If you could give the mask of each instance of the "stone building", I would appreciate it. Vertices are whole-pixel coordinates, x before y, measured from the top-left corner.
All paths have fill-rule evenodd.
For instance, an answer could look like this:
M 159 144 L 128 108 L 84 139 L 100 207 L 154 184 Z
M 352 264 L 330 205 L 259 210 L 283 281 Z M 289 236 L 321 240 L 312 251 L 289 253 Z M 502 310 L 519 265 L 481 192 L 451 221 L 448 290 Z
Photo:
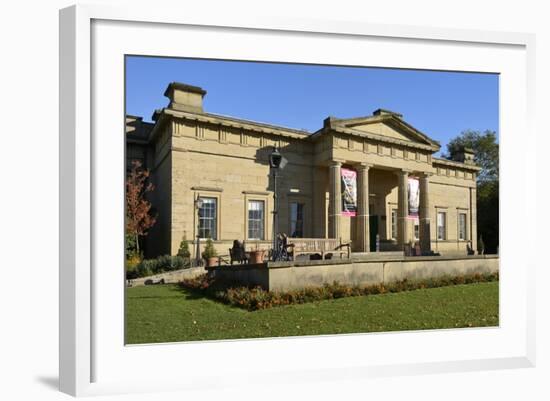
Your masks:
M 273 201 L 273 176 L 270 172 L 269 156 L 276 146 L 286 161 L 277 182 L 279 232 L 306 238 L 340 238 L 351 243 L 354 252 L 370 252 L 378 250 L 401 250 L 411 243 L 418 243 L 423 253 L 466 254 L 469 249 L 476 249 L 476 177 L 479 167 L 474 164 L 472 151 L 467 149 L 452 155 L 450 161 L 432 156 L 440 149 L 439 143 L 407 123 L 401 114 L 379 108 L 369 116 L 346 119 L 327 117 L 315 133 L 209 113 L 202 108 L 206 91 L 201 88 L 175 82 L 168 85 L 165 95 L 170 100 L 167 106 L 154 112 L 153 123 L 146 123 L 139 117 L 127 116 L 127 160 L 139 159 L 151 172 L 154 185 L 151 201 L 159 219 L 146 238 L 145 248 L 148 257 L 164 254 L 175 254 L 184 235 L 191 241 L 198 235 L 212 237 L 219 253 L 225 254 L 235 238 L 268 247 L 272 237 Z M 202 200 L 201 211 L 195 207 L 198 197 Z M 419 203 L 415 206 L 410 198 L 414 195 Z

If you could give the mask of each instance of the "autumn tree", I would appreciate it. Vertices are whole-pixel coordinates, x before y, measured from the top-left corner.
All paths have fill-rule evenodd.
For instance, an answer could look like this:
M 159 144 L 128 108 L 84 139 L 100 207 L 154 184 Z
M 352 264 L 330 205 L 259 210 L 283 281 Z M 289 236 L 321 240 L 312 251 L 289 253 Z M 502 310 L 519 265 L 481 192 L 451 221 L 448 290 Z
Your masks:
M 151 204 L 146 198 L 147 193 L 153 191 L 154 187 L 149 181 L 149 171 L 142 168 L 140 161 L 133 161 L 131 170 L 126 179 L 126 228 L 127 242 L 135 244 L 135 251 L 140 255 L 140 248 L 139 241 L 140 237 L 147 235 L 148 230 L 156 223 L 156 217 L 151 214 Z

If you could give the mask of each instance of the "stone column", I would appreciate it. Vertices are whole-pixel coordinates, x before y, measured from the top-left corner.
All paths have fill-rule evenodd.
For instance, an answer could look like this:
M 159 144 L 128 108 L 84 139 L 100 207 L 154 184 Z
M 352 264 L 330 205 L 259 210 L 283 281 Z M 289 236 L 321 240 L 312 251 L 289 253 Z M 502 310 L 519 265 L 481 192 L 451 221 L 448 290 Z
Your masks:
M 477 244 L 478 240 L 477 233 L 477 190 L 474 186 L 474 188 L 470 188 L 470 237 L 472 250 L 477 254 Z
M 341 238 L 340 226 L 342 207 L 341 178 L 341 167 L 342 163 L 338 161 L 332 161 L 329 167 L 329 189 L 330 193 L 329 206 L 329 237 L 337 239 Z
M 357 213 L 356 217 L 357 229 L 357 240 L 358 238 L 357 250 L 361 252 L 369 252 L 370 250 L 369 212 L 369 179 L 368 177 L 370 165 L 362 163 L 357 166 Z
M 429 178 L 432 173 L 424 173 L 419 180 L 420 203 L 419 208 L 419 235 L 421 251 L 423 255 L 431 253 L 431 226 L 430 211 L 429 188 Z
M 409 232 L 408 207 L 408 180 L 409 170 L 401 170 L 396 172 L 398 179 L 398 204 L 397 237 L 397 241 L 400 249 L 404 250 L 404 245 L 410 241 Z

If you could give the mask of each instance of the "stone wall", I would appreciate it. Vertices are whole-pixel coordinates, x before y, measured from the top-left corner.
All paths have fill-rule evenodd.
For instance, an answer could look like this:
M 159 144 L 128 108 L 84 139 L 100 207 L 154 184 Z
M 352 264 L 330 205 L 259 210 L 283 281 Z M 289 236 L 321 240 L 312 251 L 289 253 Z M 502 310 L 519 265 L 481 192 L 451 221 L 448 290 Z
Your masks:
M 157 284 L 164 284 L 177 283 L 185 279 L 193 278 L 205 273 L 205 267 L 198 267 L 190 268 L 166 272 L 146 277 L 136 278 L 138 279 L 127 280 L 127 286 L 130 287 Z
M 393 282 L 405 279 L 414 280 L 420 280 L 445 276 L 458 276 L 477 273 L 491 273 L 499 271 L 499 256 L 485 255 L 456 258 L 434 257 L 409 257 L 397 256 L 389 257 L 384 260 L 377 259 L 369 260 L 330 260 L 295 262 L 272 262 L 256 265 L 219 267 L 209 270 L 212 275 L 231 282 L 236 282 L 242 285 L 259 285 L 263 288 L 276 291 L 283 291 L 302 288 L 310 286 L 318 286 L 336 281 L 342 284 L 355 285 L 368 285 Z
M 204 139 L 198 140 L 185 134 L 195 127 L 188 127 L 188 130 L 178 129 L 180 136 L 174 138 L 172 173 L 172 200 L 171 253 L 176 253 L 183 235 L 192 241 L 196 236 L 197 218 L 193 203 L 197 196 L 216 198 L 218 214 L 216 246 L 218 242 L 222 253 L 227 253 L 227 245 L 236 239 L 242 241 L 248 239 L 248 201 L 261 201 L 264 205 L 264 221 L 263 240 L 270 241 L 272 235 L 273 183 L 268 163 L 268 156 L 273 147 L 268 146 L 259 147 L 250 143 L 234 143 L 228 131 L 226 142 L 220 143 L 216 141 Z M 313 235 L 312 167 L 307 152 L 301 155 L 302 145 L 296 140 L 291 140 L 283 150 L 288 162 L 278 181 L 280 231 L 289 233 L 290 217 L 288 213 L 291 201 L 304 203 L 304 218 L 306 222 L 304 236 L 309 237 Z M 294 194 L 290 189 L 299 191 Z M 210 132 L 206 129 L 205 136 Z M 240 140 L 240 134 L 235 141 Z
M 171 149 L 171 140 L 170 131 L 168 130 L 160 135 L 153 152 L 154 154 L 154 162 L 151 168 L 151 179 L 154 189 L 149 195 L 150 200 L 152 204 L 152 210 L 156 217 L 156 222 L 145 237 L 145 254 L 146 258 L 152 258 L 166 254 L 171 254 L 170 244 L 171 240 L 172 212 L 172 167 L 173 159 Z

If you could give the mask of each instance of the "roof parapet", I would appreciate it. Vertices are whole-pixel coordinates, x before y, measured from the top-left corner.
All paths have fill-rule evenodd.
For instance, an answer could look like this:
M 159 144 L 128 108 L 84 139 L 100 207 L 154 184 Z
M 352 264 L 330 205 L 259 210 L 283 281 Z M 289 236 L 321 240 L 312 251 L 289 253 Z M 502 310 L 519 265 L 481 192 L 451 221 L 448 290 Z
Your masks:
M 398 118 L 402 119 L 403 117 L 403 115 L 399 113 L 395 112 L 394 112 L 390 110 L 379 108 L 372 112 L 373 116 L 392 115 Z

